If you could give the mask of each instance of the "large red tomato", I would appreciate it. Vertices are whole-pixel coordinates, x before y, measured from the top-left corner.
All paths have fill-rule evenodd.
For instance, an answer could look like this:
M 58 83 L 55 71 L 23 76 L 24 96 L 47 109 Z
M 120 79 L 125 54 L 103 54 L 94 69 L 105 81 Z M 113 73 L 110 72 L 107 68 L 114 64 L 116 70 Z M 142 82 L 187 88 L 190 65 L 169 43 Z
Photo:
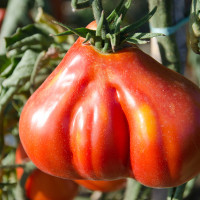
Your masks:
M 26 182 L 25 187 L 27 197 L 31 200 L 72 200 L 76 195 L 78 191 L 78 185 L 72 181 L 70 180 L 61 179 L 53 176 L 48 175 L 37 169 L 32 172 L 28 178 Z M 16 153 L 16 163 L 22 163 L 25 159 L 29 159 L 28 158 L 21 145 L 18 146 Z M 17 171 L 17 175 L 18 179 L 20 179 L 23 173 L 23 169 L 18 167 Z
M 126 179 L 121 179 L 117 180 L 107 181 L 102 181 L 86 180 L 73 180 L 80 185 L 81 185 L 88 189 L 92 190 L 96 190 L 104 192 L 108 192 L 118 190 L 124 188 L 126 184 Z
M 177 73 L 163 66 L 134 46 L 124 48 L 114 53 L 102 54 L 89 44 L 83 44 L 84 39 L 80 37 L 67 53 L 60 64 L 39 88 L 30 98 L 22 111 L 19 126 L 20 137 L 26 151 L 33 162 L 42 170 L 52 175 L 72 179 L 86 179 L 109 180 L 127 177 L 132 177 L 145 185 L 152 187 L 171 187 L 179 185 L 189 180 L 200 172 L 200 90 L 196 85 Z

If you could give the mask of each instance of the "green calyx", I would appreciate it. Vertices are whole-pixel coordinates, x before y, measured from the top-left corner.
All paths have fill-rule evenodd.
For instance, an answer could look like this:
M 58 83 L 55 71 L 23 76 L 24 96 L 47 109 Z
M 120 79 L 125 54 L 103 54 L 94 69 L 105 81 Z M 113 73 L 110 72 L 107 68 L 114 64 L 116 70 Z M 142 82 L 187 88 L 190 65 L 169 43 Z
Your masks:
M 77 0 L 72 0 L 72 5 L 73 9 L 77 9 L 84 8 L 90 6 L 92 7 L 95 18 L 97 22 L 97 29 L 93 30 L 86 28 L 81 28 L 73 29 L 61 23 L 53 21 L 58 24 L 68 31 L 55 35 L 58 36 L 75 34 L 81 37 L 85 38 L 84 43 L 89 42 L 99 50 L 104 53 L 107 52 L 114 52 L 123 47 L 124 43 L 139 44 L 143 44 L 147 43 L 150 38 L 158 36 L 163 36 L 163 34 L 157 33 L 137 33 L 136 30 L 144 24 L 153 16 L 156 11 L 156 7 L 149 13 L 134 23 L 121 28 L 121 23 L 127 12 L 130 7 L 132 0 L 122 0 L 116 8 L 112 12 L 106 19 L 103 12 L 102 8 L 101 1 L 97 0 L 90 1 L 85 1 L 81 3 L 78 3 Z

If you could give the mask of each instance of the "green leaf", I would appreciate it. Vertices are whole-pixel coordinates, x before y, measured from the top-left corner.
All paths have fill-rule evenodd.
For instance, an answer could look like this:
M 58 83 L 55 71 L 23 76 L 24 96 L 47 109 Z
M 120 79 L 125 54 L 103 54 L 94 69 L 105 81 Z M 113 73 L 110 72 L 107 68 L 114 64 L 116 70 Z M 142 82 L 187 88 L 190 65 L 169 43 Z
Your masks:
M 9 0 L 8 3 L 6 11 L 6 13 L 1 29 L 0 43 L 1 43 L 0 47 L 0 51 L 1 53 L 5 53 L 5 50 L 4 37 L 10 36 L 15 31 L 19 24 L 22 25 L 24 25 L 30 23 L 30 19 L 28 15 L 29 6 L 34 2 L 31 0 Z
M 111 31 L 114 31 L 115 30 L 118 23 L 119 22 L 119 18 L 121 18 L 120 22 L 122 19 L 123 21 L 124 16 L 125 18 L 126 13 L 130 7 L 131 3 L 131 0 L 127 0 L 125 4 L 124 5 L 124 0 L 122 0 L 116 9 L 107 17 L 107 21 L 109 22 Z
M 28 36 L 14 43 L 7 48 L 8 51 L 14 49 L 18 49 L 18 48 L 20 49 L 25 46 L 29 48 L 30 45 L 30 49 L 32 45 L 36 46 L 34 45 L 40 45 L 41 47 L 41 49 L 47 49 L 53 42 L 53 38 L 44 36 L 44 35 L 38 33 L 34 34 L 30 36 Z
M 35 52 L 30 50 L 27 50 L 24 54 L 22 58 L 16 67 L 11 76 L 4 80 L 2 84 L 4 88 L 5 87 L 9 87 L 23 85 L 28 78 L 30 78 L 34 65 L 38 55 L 39 54 Z
M 87 33 L 87 34 L 83 43 L 85 43 L 89 41 L 92 37 L 90 33 Z
M 163 36 L 164 36 L 164 34 L 158 33 L 135 33 L 129 37 L 127 38 L 130 39 L 136 39 L 134 38 L 138 39 L 142 39 L 140 40 L 146 39 L 150 39 L 154 37 Z
M 42 30 L 44 28 L 48 33 L 46 34 L 57 34 L 62 32 L 65 30 L 59 25 L 52 22 L 56 19 L 44 12 L 42 8 L 40 6 L 38 9 L 38 13 L 35 19 L 36 25 L 41 26 Z M 64 36 L 62 37 L 54 37 L 55 41 L 59 43 L 62 43 L 67 41 L 68 43 L 73 44 L 74 42 L 74 38 L 72 37 Z
M 115 34 L 120 32 L 120 27 L 122 19 L 122 14 L 117 20 L 115 24 L 115 28 L 114 32 Z
M 96 36 L 101 36 L 102 39 L 102 31 L 104 20 L 104 13 L 102 10 L 101 16 L 97 25 L 96 34 Z
M 81 37 L 87 38 L 86 37 L 89 32 L 92 36 L 95 36 L 96 32 L 97 31 L 86 28 L 82 27 L 82 28 L 73 29 L 59 22 L 55 21 L 53 22 L 57 24 L 58 24 L 64 28 L 68 30 L 68 31 L 58 34 L 54 35 L 56 36 L 60 36 L 67 35 L 75 34 Z
M 0 67 L 0 74 L 2 77 L 2 72 L 4 72 L 7 67 L 11 64 L 11 60 L 6 57 L 8 56 L 4 55 L 0 55 L 0 64 L 1 62 Z
M 106 35 L 108 39 L 109 37 L 111 44 L 111 46 L 114 53 L 116 45 L 117 39 L 116 38 L 116 34 L 108 34 Z
M 27 37 L 31 37 L 29 36 L 36 34 L 41 34 L 45 36 L 48 36 L 50 32 L 49 32 L 44 29 L 44 25 L 40 24 L 31 24 L 29 25 L 28 25 L 22 28 L 18 28 L 16 32 L 16 33 L 9 37 L 7 37 L 5 38 L 6 44 L 6 48 L 7 48 L 17 42 L 18 42 L 23 39 Z
M 149 42 L 145 40 L 136 39 L 138 38 L 127 38 L 125 41 L 132 44 L 145 44 Z
M 1 67 L 2 71 L 0 69 L 0 77 L 6 77 L 10 75 L 18 63 L 20 59 L 15 57 L 14 57 L 10 59 L 7 58 L 7 59 L 9 63 L 9 65 L 5 65 L 3 68 L 3 64 Z
M 35 90 L 34 86 L 35 84 L 35 79 L 39 68 L 42 68 L 41 64 L 42 65 L 46 65 L 41 61 L 44 60 L 45 52 L 46 51 L 42 51 L 37 57 L 37 60 L 35 62 L 30 78 L 30 90 L 32 94 Z
M 7 56 L 10 58 L 13 57 L 17 57 L 21 58 L 26 51 L 29 50 L 35 51 L 38 52 L 42 51 L 44 47 L 43 48 L 42 44 L 31 44 L 27 46 L 27 45 L 22 46 L 21 48 L 11 49 L 11 50 L 7 52 Z M 47 47 L 46 48 L 47 50 Z
M 117 8 L 113 10 L 111 14 L 107 17 L 107 21 L 110 23 L 117 20 L 120 16 L 121 14 L 122 16 L 122 20 L 125 15 L 127 11 L 130 7 L 131 3 L 131 0 L 126 0 L 126 2 L 124 5 L 125 0 L 121 0 L 121 1 L 117 7 Z
M 9 87 L 8 89 L 3 87 L 1 86 L 3 85 L 0 85 L 1 89 L 0 87 L 0 116 L 1 116 L 4 110 L 4 109 L 8 102 L 12 97 L 17 90 L 19 88 L 15 87 Z
M 121 35 L 130 34 L 132 32 L 133 32 L 147 22 L 148 22 L 148 21 L 155 13 L 157 9 L 157 7 L 155 7 L 151 12 L 146 15 L 136 22 L 132 24 L 122 28 L 120 32 Z

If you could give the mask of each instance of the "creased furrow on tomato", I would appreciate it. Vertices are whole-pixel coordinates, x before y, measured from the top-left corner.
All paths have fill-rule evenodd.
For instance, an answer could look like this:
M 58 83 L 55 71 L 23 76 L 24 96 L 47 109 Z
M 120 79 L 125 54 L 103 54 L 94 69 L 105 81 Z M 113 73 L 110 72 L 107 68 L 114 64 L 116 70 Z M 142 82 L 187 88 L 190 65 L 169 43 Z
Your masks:
M 150 91 L 143 90 L 139 90 L 137 82 L 131 85 L 131 81 L 127 78 L 126 80 L 120 79 L 116 80 L 115 76 L 120 78 L 120 75 L 115 72 L 115 75 L 112 74 L 112 85 L 117 89 L 118 93 L 118 98 L 121 106 L 126 116 L 128 123 L 130 131 L 130 156 L 132 176 L 146 185 L 160 185 L 162 181 L 166 185 L 171 182 L 173 178 L 170 175 L 170 167 L 166 155 L 166 150 L 164 147 L 165 142 L 163 136 L 167 132 L 163 130 L 162 123 L 160 119 L 161 112 L 153 105 L 157 105 L 152 98 Z M 132 72 L 128 72 L 129 76 L 130 76 Z M 177 146 L 174 143 L 173 146 Z M 132 75 L 134 78 L 134 73 Z
M 109 88 L 101 83 L 101 89 L 96 90 L 96 82 L 89 84 L 84 97 L 76 106 L 74 110 L 74 115 L 71 130 L 72 141 L 71 146 L 73 149 L 74 164 L 79 172 L 84 178 L 95 179 L 104 179 L 107 177 L 114 179 L 127 176 L 127 161 L 129 164 L 129 138 L 127 122 L 119 104 L 116 100 L 116 92 L 114 88 Z
M 199 158 L 190 155 L 198 155 L 198 149 L 195 144 L 199 142 L 199 137 L 196 131 L 199 130 L 197 119 L 198 105 L 194 106 L 194 99 L 192 98 L 193 88 L 196 92 L 196 88 L 191 85 L 184 85 L 184 79 L 177 74 L 171 74 L 171 71 L 167 70 L 163 72 L 166 68 L 162 68 L 156 61 L 142 59 L 142 55 L 135 57 L 137 54 L 137 48 L 132 57 L 130 63 L 134 63 L 134 70 L 127 65 L 123 71 L 123 63 L 127 59 L 121 53 L 121 62 L 114 70 L 108 67 L 110 82 L 117 90 L 120 103 L 128 121 L 130 132 L 130 151 L 133 176 L 139 181 L 146 185 L 151 185 L 163 187 L 170 186 L 172 183 L 184 181 L 179 179 L 184 174 L 188 174 L 188 177 L 192 177 L 194 172 L 188 173 L 194 164 L 199 162 Z M 147 69 L 146 67 L 149 62 L 152 62 L 153 67 Z M 175 82 L 173 78 L 174 75 L 178 76 Z M 157 77 L 157 73 L 162 75 Z M 114 61 L 118 62 L 117 57 Z M 198 99 L 200 97 L 194 97 Z
M 72 155 L 70 148 L 70 144 L 69 125 L 71 114 L 72 109 L 76 101 L 80 96 L 86 85 L 87 85 L 88 77 L 84 70 L 80 70 L 87 66 L 83 62 L 82 65 L 76 65 L 76 63 L 79 60 L 75 57 L 74 65 L 66 63 L 69 66 L 63 70 L 60 74 L 53 77 L 54 78 L 47 79 L 44 85 L 48 84 L 48 87 L 42 86 L 37 90 L 26 104 L 30 109 L 22 113 L 25 118 L 27 118 L 25 122 L 20 124 L 20 130 L 24 129 L 25 126 L 29 127 L 25 134 L 21 134 L 22 142 L 24 137 L 31 142 L 29 147 L 24 149 L 27 151 L 28 155 L 32 157 L 33 162 L 42 170 L 46 171 L 51 174 L 57 173 L 57 169 L 59 169 L 58 176 L 64 173 L 67 178 L 72 175 L 78 178 L 81 177 L 76 174 L 71 163 Z M 58 144 L 62 147 L 63 148 L 58 148 Z M 41 163 L 45 162 L 45 165 L 41 165 Z M 37 100 L 31 101 L 32 98 Z M 49 150 L 48 154 L 44 153 Z M 65 156 L 65 160 L 61 159 Z M 69 175 L 68 171 L 72 171 Z M 38 156 L 41 158 L 38 161 Z
M 129 90 L 126 85 L 121 82 L 120 85 L 115 85 L 118 91 L 118 98 L 121 106 L 124 112 L 129 126 L 130 134 L 130 145 L 129 143 L 130 151 L 130 164 L 131 162 L 130 171 L 130 176 L 131 176 L 144 183 L 157 185 L 161 181 L 166 180 L 171 177 L 167 177 L 168 173 L 168 164 L 165 159 L 165 155 L 162 146 L 163 142 L 162 137 L 162 131 L 160 125 L 159 116 L 151 102 L 151 100 L 145 94 L 140 91 Z M 163 180 L 156 179 L 153 177 L 159 177 Z M 146 181 L 150 179 L 150 182 Z M 152 166 L 151 168 L 148 166 Z

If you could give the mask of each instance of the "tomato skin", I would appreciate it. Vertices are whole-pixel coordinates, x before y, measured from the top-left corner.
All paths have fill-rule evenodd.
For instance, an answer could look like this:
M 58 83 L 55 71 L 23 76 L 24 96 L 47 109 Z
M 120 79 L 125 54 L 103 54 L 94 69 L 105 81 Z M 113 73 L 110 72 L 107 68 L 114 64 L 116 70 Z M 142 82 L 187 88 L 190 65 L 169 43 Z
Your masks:
M 73 180 L 80 185 L 81 185 L 88 189 L 92 190 L 96 190 L 104 192 L 109 192 L 121 189 L 125 187 L 126 183 L 126 179 L 118 179 L 120 180 L 106 181 L 102 181 L 86 180 Z
M 0 8 L 0 29 L 2 24 L 5 14 L 5 9 L 4 8 Z
M 78 185 L 72 181 L 70 180 L 63 179 L 48 175 L 37 169 L 36 168 L 30 175 L 26 181 L 25 188 L 27 197 L 31 200 L 71 200 L 75 197 L 78 192 Z M 21 144 L 19 146 L 16 151 L 16 163 L 21 163 L 27 159 L 29 159 L 28 158 Z M 18 167 L 17 172 L 17 178 L 20 179 L 23 173 L 23 169 Z
M 199 149 L 200 139 L 200 89 L 178 73 L 166 68 L 134 46 L 128 47 L 111 54 L 102 54 L 88 44 L 83 44 L 84 39 L 80 37 L 68 52 L 59 65 L 27 102 L 20 117 L 19 130 L 21 141 L 27 153 L 36 166 L 47 173 L 61 177 L 72 179 L 110 180 L 131 177 L 150 187 L 173 187 L 184 183 L 192 178 L 200 172 L 200 153 Z

